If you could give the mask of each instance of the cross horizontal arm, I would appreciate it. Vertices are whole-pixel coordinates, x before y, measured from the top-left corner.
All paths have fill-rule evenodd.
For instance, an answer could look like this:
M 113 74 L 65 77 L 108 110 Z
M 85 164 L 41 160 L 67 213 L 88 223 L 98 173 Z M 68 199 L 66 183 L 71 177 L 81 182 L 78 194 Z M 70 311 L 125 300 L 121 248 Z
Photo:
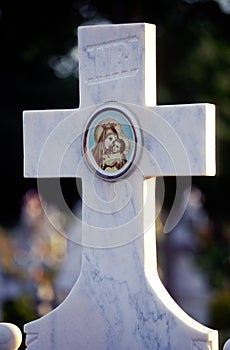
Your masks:
M 211 175 L 215 175 L 215 106 L 211 104 L 190 104 L 186 105 L 159 106 L 148 108 L 142 107 L 135 105 L 128 105 L 135 115 L 139 117 L 140 127 L 142 131 L 143 138 L 142 155 L 140 167 L 146 177 L 153 176 L 170 176 Z
M 165 176 L 215 175 L 215 106 L 210 104 L 198 104 L 167 106 L 145 107 L 132 104 L 125 104 L 138 118 L 143 140 L 140 146 L 142 154 L 140 167 L 145 177 L 154 176 Z M 79 165 L 84 168 L 82 148 L 82 136 L 86 127 L 86 115 L 90 116 L 97 106 L 91 106 L 87 108 L 68 110 L 28 111 L 24 112 L 24 177 L 77 177 Z
M 92 106 L 84 109 L 60 110 L 25 111 L 23 115 L 24 151 L 24 177 L 77 177 L 77 169 L 82 159 L 82 134 L 85 128 L 85 113 L 90 115 L 94 109 Z

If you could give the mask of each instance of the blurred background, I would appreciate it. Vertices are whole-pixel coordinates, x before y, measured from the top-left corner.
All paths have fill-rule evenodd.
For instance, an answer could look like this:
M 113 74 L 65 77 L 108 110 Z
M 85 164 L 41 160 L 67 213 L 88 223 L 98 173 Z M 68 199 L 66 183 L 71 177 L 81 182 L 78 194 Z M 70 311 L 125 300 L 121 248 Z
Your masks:
M 206 325 L 220 331 L 220 345 L 230 336 L 230 213 L 229 199 L 230 195 L 229 168 L 230 133 L 230 0 L 152 0 L 117 0 L 73 1 L 22 1 L 1 0 L 0 5 L 0 111 L 1 149 L 0 198 L 0 321 L 11 322 L 22 328 L 23 324 L 47 313 L 65 297 L 79 272 L 73 269 L 70 259 L 73 253 L 79 258 L 79 249 L 70 245 L 46 219 L 38 197 L 36 179 L 23 179 L 23 151 L 22 114 L 23 110 L 77 108 L 79 103 L 77 28 L 82 25 L 93 24 L 143 22 L 156 24 L 157 42 L 157 84 L 158 104 L 174 104 L 207 102 L 215 104 L 217 109 L 217 175 L 213 177 L 196 177 L 192 179 L 193 185 L 188 207 L 181 221 L 173 231 L 166 235 L 162 233 L 165 217 L 170 209 L 175 191 L 175 178 L 165 178 L 166 193 L 163 210 L 157 226 L 159 274 L 167 289 L 177 302 L 193 317 Z M 75 179 L 61 179 L 63 194 L 70 207 L 79 212 L 79 197 Z M 49 213 L 61 222 L 66 219 L 47 194 L 45 199 Z M 52 189 L 52 179 L 45 180 Z M 73 228 L 68 226 L 70 233 Z

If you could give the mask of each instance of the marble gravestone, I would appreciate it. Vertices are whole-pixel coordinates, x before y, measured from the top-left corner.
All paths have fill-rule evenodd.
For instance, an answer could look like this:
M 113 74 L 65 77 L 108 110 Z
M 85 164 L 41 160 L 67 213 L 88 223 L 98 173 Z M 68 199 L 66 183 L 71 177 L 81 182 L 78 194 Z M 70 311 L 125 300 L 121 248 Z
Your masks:
M 209 104 L 198 104 L 167 106 L 156 106 L 155 47 L 155 25 L 140 23 L 134 24 L 87 26 L 79 28 L 79 58 L 80 108 L 71 110 L 24 111 L 24 173 L 26 177 L 38 177 L 38 186 L 40 177 L 76 177 L 82 179 L 82 237 L 75 237 L 75 242 L 82 245 L 82 258 L 80 275 L 67 298 L 54 310 L 41 318 L 25 325 L 26 345 L 29 350 L 61 350 L 65 349 L 96 350 L 148 350 L 218 350 L 218 332 L 200 324 L 187 315 L 171 298 L 161 283 L 157 271 L 155 243 L 155 179 L 159 176 L 215 175 L 215 107 Z M 57 194 L 63 202 L 61 188 L 57 184 Z

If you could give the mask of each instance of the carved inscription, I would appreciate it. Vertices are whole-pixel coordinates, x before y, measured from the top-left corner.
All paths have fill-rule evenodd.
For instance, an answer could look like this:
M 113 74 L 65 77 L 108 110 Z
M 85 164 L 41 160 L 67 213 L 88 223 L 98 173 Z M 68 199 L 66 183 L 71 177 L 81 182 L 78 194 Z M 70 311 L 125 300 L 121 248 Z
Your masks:
M 110 41 L 105 43 L 94 45 L 87 46 L 85 52 L 85 59 L 86 79 L 87 83 L 94 83 L 100 81 L 128 76 L 136 74 L 139 68 L 139 63 L 138 59 L 139 55 L 138 50 L 138 39 L 135 37 L 130 37 L 120 40 Z

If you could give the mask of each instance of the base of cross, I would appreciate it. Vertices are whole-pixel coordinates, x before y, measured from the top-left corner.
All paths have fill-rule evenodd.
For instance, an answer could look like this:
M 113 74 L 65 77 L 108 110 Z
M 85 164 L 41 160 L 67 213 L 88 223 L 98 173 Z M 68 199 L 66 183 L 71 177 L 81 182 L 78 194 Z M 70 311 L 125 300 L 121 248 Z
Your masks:
M 25 325 L 27 350 L 54 350 L 72 349 L 93 350 L 120 349 L 145 350 L 149 349 L 160 350 L 218 350 L 218 332 L 202 325 L 186 314 L 172 299 L 160 281 L 157 271 L 156 263 L 153 258 L 155 242 L 155 225 L 148 222 L 144 234 L 129 242 L 120 246 L 104 248 L 96 248 L 86 247 L 82 248 L 82 265 L 79 277 L 70 293 L 61 305 L 45 316 Z M 155 188 L 155 178 L 145 180 L 145 186 L 148 194 L 145 198 L 145 205 L 151 202 Z M 144 246 L 144 262 L 140 253 L 140 246 Z M 149 220 L 144 217 L 144 222 Z
M 130 263 L 136 264 L 136 276 L 125 275 L 125 265 L 123 274 L 119 276 L 105 274 L 98 269 L 92 252 L 85 252 L 84 261 L 88 260 L 88 264 L 84 266 L 80 278 L 65 301 L 57 308 L 42 318 L 25 325 L 27 350 L 57 350 L 70 349 L 95 350 L 120 349 L 145 350 L 149 349 L 168 350 L 218 350 L 218 332 L 201 325 L 192 319 L 177 306 L 167 293 L 157 276 L 152 276 L 151 280 L 143 276 L 135 259 L 135 242 L 128 247 L 116 248 L 116 252 L 112 250 L 106 253 L 112 256 L 119 254 L 121 261 L 130 259 Z M 130 253 L 129 257 L 122 255 L 122 250 L 124 254 Z

